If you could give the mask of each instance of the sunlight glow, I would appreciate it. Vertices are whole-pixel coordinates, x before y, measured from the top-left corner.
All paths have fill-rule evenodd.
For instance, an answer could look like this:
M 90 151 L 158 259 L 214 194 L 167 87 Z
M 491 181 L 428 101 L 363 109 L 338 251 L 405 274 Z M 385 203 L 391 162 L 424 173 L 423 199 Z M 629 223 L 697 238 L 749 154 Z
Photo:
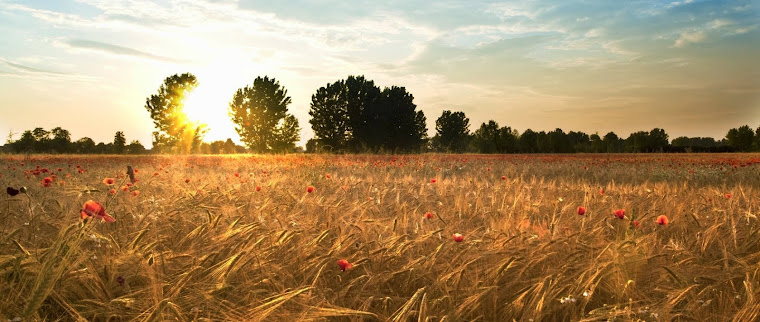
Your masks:
M 208 133 L 204 136 L 204 141 L 208 142 L 230 138 L 236 141 L 238 136 L 234 129 L 234 125 L 228 115 L 227 111 L 228 107 L 228 103 L 231 98 L 233 93 L 228 89 L 215 87 L 211 84 L 205 84 L 199 82 L 199 86 L 185 97 L 184 104 L 184 111 L 190 122 L 199 122 L 208 126 Z

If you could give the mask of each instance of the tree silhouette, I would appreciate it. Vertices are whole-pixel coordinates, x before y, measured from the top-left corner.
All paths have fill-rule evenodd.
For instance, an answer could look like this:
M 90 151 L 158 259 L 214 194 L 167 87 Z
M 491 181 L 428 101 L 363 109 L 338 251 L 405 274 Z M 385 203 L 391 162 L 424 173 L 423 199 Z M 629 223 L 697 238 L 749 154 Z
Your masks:
M 738 128 L 734 128 L 730 129 L 726 135 L 727 140 L 729 145 L 738 151 L 750 151 L 752 147 L 755 136 L 755 134 L 752 130 L 747 124 Z
M 351 135 L 351 129 L 349 125 L 347 92 L 345 81 L 341 80 L 320 88 L 312 96 L 309 114 L 311 116 L 310 123 L 316 139 L 311 145 L 314 150 L 318 144 L 323 148 L 331 149 L 333 151 L 345 149 L 349 138 Z
M 113 144 L 113 152 L 117 154 L 121 154 L 125 153 L 126 147 L 126 139 L 123 132 L 118 130 L 115 134 Z
M 292 115 L 288 115 L 282 119 L 275 128 L 273 133 L 271 145 L 272 151 L 282 153 L 293 152 L 295 149 L 295 142 L 300 139 L 300 134 L 299 136 L 300 129 L 297 118 Z
M 469 143 L 469 120 L 463 112 L 453 112 L 449 110 L 444 110 L 442 114 L 436 121 L 436 134 L 433 138 L 433 145 L 436 151 L 460 153 L 465 151 Z
M 229 114 L 242 141 L 253 151 L 258 153 L 274 151 L 279 148 L 288 147 L 298 139 L 298 123 L 292 115 L 287 114 L 287 108 L 292 99 L 287 95 L 287 90 L 274 79 L 266 77 L 256 77 L 252 86 L 246 86 L 236 91 L 230 104 Z
M 344 150 L 359 151 L 367 150 L 377 152 L 381 150 L 404 152 L 418 151 L 426 144 L 427 138 L 426 119 L 422 111 L 417 111 L 413 101 L 414 97 L 403 87 L 392 86 L 381 91 L 372 81 L 360 76 L 350 76 L 345 80 L 338 81 L 318 89 L 312 97 L 310 112 L 311 118 L 310 122 L 316 138 L 308 144 L 307 150 L 311 152 L 318 150 L 331 151 L 340 151 Z
M 538 140 L 538 134 L 534 131 L 530 129 L 526 129 L 519 138 L 518 142 L 519 142 L 520 151 L 527 153 L 534 153 L 538 152 L 538 148 L 537 144 Z
M 132 140 L 129 145 L 126 146 L 126 152 L 130 154 L 141 154 L 145 153 L 146 150 L 144 146 L 137 140 Z
M 146 99 L 145 107 L 149 112 L 157 131 L 153 132 L 153 142 L 154 150 L 161 152 L 168 151 L 187 153 L 197 147 L 206 131 L 202 124 L 189 121 L 183 110 L 185 96 L 198 86 L 197 78 L 188 72 L 180 75 L 175 74 L 166 78 L 156 94 L 152 95 Z
M 71 139 L 69 131 L 64 129 L 60 127 L 57 127 L 53 129 L 52 128 L 51 133 L 53 137 L 50 141 L 50 147 L 52 151 L 59 153 L 66 153 L 70 152 Z
M 373 134 L 371 147 L 376 148 L 384 148 L 390 151 L 408 152 L 417 151 L 424 145 L 426 137 L 426 119 L 422 111 L 415 111 L 416 106 L 413 102 L 413 95 L 407 92 L 404 87 L 391 86 L 393 87 L 383 89 L 380 107 L 376 124 L 370 123 L 367 124 Z M 383 133 L 376 133 L 383 129 Z

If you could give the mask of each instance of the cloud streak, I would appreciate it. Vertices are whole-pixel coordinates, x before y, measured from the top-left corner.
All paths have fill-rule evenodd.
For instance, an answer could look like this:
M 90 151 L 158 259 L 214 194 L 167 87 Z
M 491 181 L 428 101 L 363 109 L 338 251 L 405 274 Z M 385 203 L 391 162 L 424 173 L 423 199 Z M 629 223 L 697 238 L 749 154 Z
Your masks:
M 135 49 L 92 40 L 80 39 L 70 39 L 64 43 L 72 48 L 76 48 L 102 52 L 115 55 L 142 58 L 159 61 L 176 63 L 183 61 L 175 59 L 161 56 L 142 51 Z

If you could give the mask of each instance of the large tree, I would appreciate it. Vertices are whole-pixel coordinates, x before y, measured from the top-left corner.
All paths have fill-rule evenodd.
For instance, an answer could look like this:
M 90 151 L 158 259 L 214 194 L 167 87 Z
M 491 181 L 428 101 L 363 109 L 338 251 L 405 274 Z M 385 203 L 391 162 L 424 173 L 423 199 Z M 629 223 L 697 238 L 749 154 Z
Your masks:
M 392 86 L 381 91 L 372 81 L 360 76 L 350 76 L 345 80 L 338 81 L 321 88 L 313 95 L 310 112 L 311 118 L 310 122 L 316 138 L 309 144 L 310 150 L 335 151 L 345 150 L 360 151 L 368 150 L 376 152 L 382 150 L 404 152 L 419 151 L 427 141 L 426 119 L 422 111 L 418 111 L 413 101 L 414 97 L 403 87 Z
M 206 130 L 204 126 L 198 122 L 193 122 L 189 120 L 183 110 L 185 96 L 199 86 L 196 77 L 188 72 L 180 75 L 175 74 L 166 78 L 157 93 L 147 98 L 145 106 L 149 113 L 157 130 L 153 134 L 153 142 L 154 150 L 163 152 L 170 151 L 184 153 L 190 152 L 198 146 Z
M 469 120 L 463 112 L 453 112 L 449 110 L 444 110 L 442 114 L 436 121 L 436 134 L 433 138 L 433 146 L 437 151 L 446 152 L 451 152 L 460 153 L 466 150 L 469 143 Z
M 66 153 L 70 152 L 71 139 L 70 132 L 60 127 L 56 127 L 51 130 L 51 133 L 53 137 L 50 142 L 51 147 L 54 152 L 61 153 Z
M 291 98 L 287 95 L 287 91 L 276 79 L 265 76 L 256 78 L 251 86 L 246 86 L 237 90 L 229 104 L 229 114 L 241 139 L 252 151 L 257 153 L 270 152 L 293 145 L 298 139 L 298 127 L 296 119 L 287 113 L 288 106 L 291 102 Z
M 315 140 L 311 145 L 334 151 L 341 150 L 345 148 L 351 134 L 348 117 L 348 103 L 346 86 L 344 79 L 320 88 L 312 96 L 309 114 L 311 118 L 309 122 L 314 132 Z
M 367 124 L 373 135 L 371 143 L 372 148 L 383 148 L 389 151 L 398 152 L 409 152 L 418 151 L 423 147 L 427 137 L 426 132 L 426 119 L 422 111 L 416 111 L 416 106 L 413 102 L 414 96 L 403 87 L 392 86 L 383 90 L 380 105 L 381 110 L 377 113 L 379 117 L 376 124 Z
M 747 124 L 738 128 L 733 128 L 729 130 L 726 136 L 729 145 L 738 151 L 750 151 L 754 140 L 755 133 Z
M 115 134 L 113 144 L 114 153 L 118 154 L 122 154 L 125 153 L 126 147 L 126 139 L 123 132 L 118 130 Z

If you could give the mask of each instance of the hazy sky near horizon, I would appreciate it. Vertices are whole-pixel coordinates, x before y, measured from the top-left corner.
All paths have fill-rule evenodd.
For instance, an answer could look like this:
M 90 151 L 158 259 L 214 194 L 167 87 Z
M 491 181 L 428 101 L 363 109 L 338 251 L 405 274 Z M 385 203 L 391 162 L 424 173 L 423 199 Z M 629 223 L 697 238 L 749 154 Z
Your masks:
M 48 129 L 59 126 L 71 131 L 73 141 L 87 135 L 97 142 L 111 142 L 115 131 L 124 131 L 128 141 L 137 139 L 149 147 L 153 125 L 144 106 L 146 97 L 155 93 L 166 76 L 190 71 L 199 78 L 198 94 L 208 106 L 204 112 L 190 115 L 207 121 L 212 129 L 206 139 L 238 138 L 227 116 L 227 105 L 235 90 L 264 75 L 278 79 L 293 99 L 289 110 L 300 120 L 301 144 L 312 137 L 308 113 L 311 96 L 319 87 L 351 75 L 364 75 L 380 86 L 403 86 L 414 95 L 417 106 L 427 115 L 429 135 L 435 134 L 434 121 L 445 110 L 465 111 L 473 130 L 490 119 L 517 129 L 581 131 L 603 135 L 611 130 L 624 138 L 634 131 L 663 127 L 672 139 L 678 136 L 710 136 L 721 139 L 729 128 L 747 124 L 755 129 L 760 123 L 760 1 L 577 1 L 573 0 L 519 1 L 396 1 L 120 0 L 0 0 L 0 135 L 41 127 Z

